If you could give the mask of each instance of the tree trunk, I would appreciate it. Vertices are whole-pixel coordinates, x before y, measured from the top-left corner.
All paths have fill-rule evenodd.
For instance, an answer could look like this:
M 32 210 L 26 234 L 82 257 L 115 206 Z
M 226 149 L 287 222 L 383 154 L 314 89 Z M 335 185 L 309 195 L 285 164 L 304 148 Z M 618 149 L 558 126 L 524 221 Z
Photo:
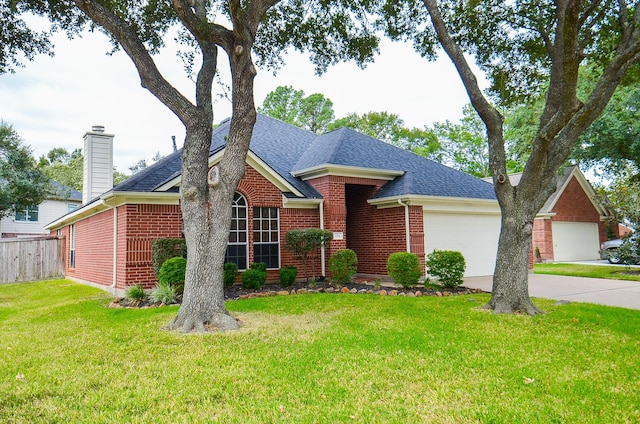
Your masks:
M 208 122 L 193 122 L 188 127 L 182 160 L 181 207 L 183 215 L 183 223 L 188 255 L 183 302 L 177 315 L 166 329 L 179 329 L 183 332 L 197 331 L 204 332 L 208 324 L 223 330 L 238 329 L 238 323 L 228 312 L 224 304 L 223 267 L 231 215 L 230 207 L 235 186 L 226 188 L 222 184 L 209 188 L 207 179 L 209 151 L 212 131 Z
M 488 304 L 483 307 L 492 310 L 496 313 L 512 313 L 519 312 L 530 315 L 542 313 L 531 301 L 528 290 L 528 266 L 532 238 L 533 216 L 524 211 L 522 206 L 512 206 L 508 209 L 502 208 L 501 231 L 493 280 L 492 295 Z

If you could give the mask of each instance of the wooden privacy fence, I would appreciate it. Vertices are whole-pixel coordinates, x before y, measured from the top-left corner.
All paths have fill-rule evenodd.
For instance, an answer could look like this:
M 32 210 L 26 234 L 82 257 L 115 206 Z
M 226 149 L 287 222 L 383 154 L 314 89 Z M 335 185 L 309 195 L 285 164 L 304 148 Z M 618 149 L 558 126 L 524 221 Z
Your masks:
M 10 238 L 0 239 L 0 283 L 5 283 L 29 281 L 60 277 L 64 276 L 63 249 L 64 239 L 53 237 L 44 237 L 42 238 Z

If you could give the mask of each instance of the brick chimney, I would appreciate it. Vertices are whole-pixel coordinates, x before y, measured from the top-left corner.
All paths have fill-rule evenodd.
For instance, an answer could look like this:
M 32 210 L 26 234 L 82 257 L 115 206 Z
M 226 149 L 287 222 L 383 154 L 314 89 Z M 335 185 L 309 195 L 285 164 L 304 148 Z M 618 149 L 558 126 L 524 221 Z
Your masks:
M 83 176 L 83 204 L 108 191 L 113 187 L 113 134 L 106 134 L 103 126 L 95 125 L 92 130 L 85 133 L 84 138 L 84 149 L 83 153 L 84 157 Z

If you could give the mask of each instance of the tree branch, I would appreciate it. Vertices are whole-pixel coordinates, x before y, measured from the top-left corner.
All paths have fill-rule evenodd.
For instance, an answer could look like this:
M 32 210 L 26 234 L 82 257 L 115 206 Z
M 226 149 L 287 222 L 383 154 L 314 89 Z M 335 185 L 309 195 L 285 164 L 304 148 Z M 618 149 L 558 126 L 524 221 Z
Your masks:
M 199 0 L 192 8 L 190 0 L 172 0 L 172 4 L 174 9 L 189 32 L 193 35 L 196 40 L 206 40 L 210 43 L 218 45 L 224 49 L 230 55 L 233 48 L 233 32 L 221 25 L 208 22 L 205 2 Z
M 126 22 L 99 3 L 86 0 L 73 0 L 77 7 L 88 16 L 97 24 L 105 28 L 117 41 L 133 62 L 141 79 L 141 85 L 148 90 L 164 104 L 184 123 L 189 117 L 195 106 L 166 80 L 159 71 L 149 52 L 143 44 L 135 30 Z
M 481 117 L 486 126 L 490 147 L 491 166 L 495 179 L 499 175 L 506 175 L 506 157 L 503 139 L 503 117 L 487 100 L 479 87 L 477 80 L 466 59 L 462 50 L 449 34 L 437 4 L 436 0 L 423 0 L 430 16 L 434 28 L 441 44 L 456 68 L 464 85 L 473 106 Z

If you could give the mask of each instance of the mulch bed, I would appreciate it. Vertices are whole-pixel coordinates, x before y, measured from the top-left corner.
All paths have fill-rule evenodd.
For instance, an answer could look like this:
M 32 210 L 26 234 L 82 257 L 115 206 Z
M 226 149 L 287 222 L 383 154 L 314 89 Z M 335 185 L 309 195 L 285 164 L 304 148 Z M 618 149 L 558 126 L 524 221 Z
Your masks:
M 432 296 L 443 297 L 484 292 L 480 289 L 471 289 L 461 286 L 454 289 L 446 289 L 436 290 L 419 286 L 409 289 L 398 287 L 381 286 L 365 280 L 357 280 L 352 283 L 342 286 L 337 286 L 327 281 L 307 283 L 303 282 L 297 282 L 292 286 L 284 288 L 277 284 L 268 283 L 260 290 L 245 289 L 238 283 L 229 288 L 225 288 L 225 301 L 231 301 L 254 298 L 314 293 L 360 294 L 375 294 L 385 296 L 406 296 L 411 297 Z M 139 308 L 150 308 L 167 306 L 163 304 L 159 305 L 147 301 L 134 303 L 125 298 L 115 298 L 108 307 L 117 308 L 130 307 Z M 179 295 L 175 304 L 180 304 L 182 299 Z

